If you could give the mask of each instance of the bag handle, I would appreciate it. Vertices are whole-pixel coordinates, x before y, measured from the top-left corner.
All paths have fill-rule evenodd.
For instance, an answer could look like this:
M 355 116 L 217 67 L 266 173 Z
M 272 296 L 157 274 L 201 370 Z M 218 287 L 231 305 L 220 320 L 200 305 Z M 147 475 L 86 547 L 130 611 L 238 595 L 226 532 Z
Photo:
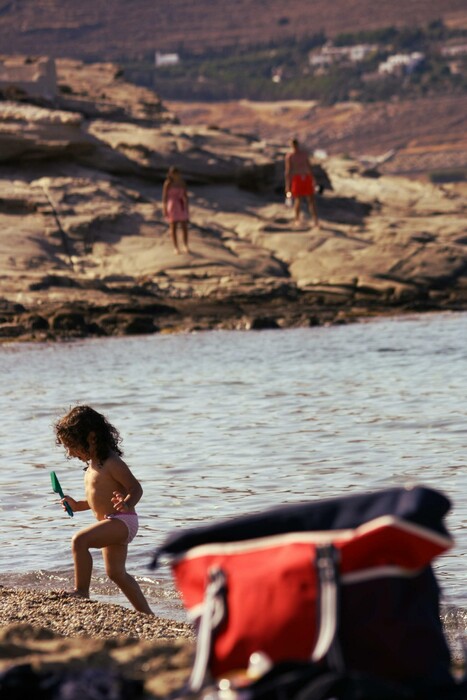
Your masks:
M 345 668 L 342 656 L 337 640 L 339 593 L 339 576 L 338 563 L 339 557 L 337 549 L 333 544 L 317 546 L 316 553 L 316 567 L 319 585 L 319 627 L 317 640 L 311 656 L 311 661 L 316 663 L 326 658 L 329 666 L 333 670 L 342 672 Z
M 188 688 L 193 692 L 200 692 L 206 676 L 211 651 L 213 632 L 221 623 L 225 617 L 226 611 L 226 578 L 224 572 L 219 567 L 212 567 L 208 572 L 208 580 L 198 632 L 195 658 L 191 674 L 188 683 Z

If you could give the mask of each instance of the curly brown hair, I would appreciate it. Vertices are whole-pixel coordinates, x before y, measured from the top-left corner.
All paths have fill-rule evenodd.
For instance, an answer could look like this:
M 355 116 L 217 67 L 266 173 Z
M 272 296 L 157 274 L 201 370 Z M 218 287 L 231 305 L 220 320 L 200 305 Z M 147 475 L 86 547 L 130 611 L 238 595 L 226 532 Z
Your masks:
M 56 422 L 55 426 L 56 444 L 68 447 L 74 445 L 89 453 L 89 435 L 92 431 L 95 435 L 96 456 L 101 464 L 107 459 L 112 450 L 122 457 L 123 451 L 119 446 L 122 440 L 118 430 L 108 422 L 106 418 L 89 406 L 79 405 L 70 410 L 67 414 Z

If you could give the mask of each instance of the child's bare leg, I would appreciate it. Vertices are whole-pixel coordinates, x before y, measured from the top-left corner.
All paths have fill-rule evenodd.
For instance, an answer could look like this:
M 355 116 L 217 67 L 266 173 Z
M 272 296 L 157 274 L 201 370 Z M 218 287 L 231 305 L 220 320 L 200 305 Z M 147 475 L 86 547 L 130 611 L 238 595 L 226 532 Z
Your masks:
M 80 537 L 81 533 L 79 533 L 72 538 L 72 551 L 74 562 L 74 568 L 75 594 L 81 596 L 88 598 L 93 565 L 92 557 L 86 545 L 84 537 Z
M 125 595 L 137 611 L 152 615 L 153 613 L 139 585 L 136 581 L 126 570 L 125 566 L 127 555 L 127 545 L 109 545 L 103 549 L 103 556 L 107 574 L 112 581 L 116 584 Z
M 188 225 L 186 221 L 182 221 L 181 224 L 183 237 L 183 241 L 184 251 L 188 253 L 189 252 L 188 241 Z
M 170 222 L 170 231 L 175 254 L 179 254 L 180 252 L 178 245 L 177 236 L 177 222 Z
M 126 538 L 128 534 L 126 526 L 118 520 L 104 520 L 90 526 L 82 530 L 75 535 L 72 540 L 72 549 L 75 571 L 75 594 L 84 597 L 89 597 L 89 593 L 93 562 L 92 557 L 89 551 L 90 548 L 102 548 L 115 543 L 122 543 Z

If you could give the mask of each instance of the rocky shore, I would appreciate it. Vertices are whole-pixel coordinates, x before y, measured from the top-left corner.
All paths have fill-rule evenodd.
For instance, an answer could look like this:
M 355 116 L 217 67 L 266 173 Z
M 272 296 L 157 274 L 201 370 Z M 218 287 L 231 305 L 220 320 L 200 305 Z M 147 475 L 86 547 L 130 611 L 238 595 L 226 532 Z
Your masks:
M 467 309 L 466 207 L 465 184 L 436 185 L 383 174 L 348 158 L 334 156 L 315 162 L 315 175 L 320 188 L 317 203 L 321 226 L 314 229 L 307 218 L 297 230 L 283 202 L 283 158 L 288 144 L 261 140 L 252 134 L 234 133 L 217 126 L 182 126 L 151 91 L 128 84 L 116 65 L 108 64 L 85 65 L 77 61 L 57 60 L 58 91 L 54 99 L 32 100 L 10 92 L 0 105 L 0 341 L 35 341 L 225 328 L 236 329 L 283 328 L 345 322 L 381 314 Z M 169 165 L 179 166 L 189 186 L 191 217 L 189 255 L 174 255 L 161 208 L 162 183 Z
M 119 606 L 63 596 L 57 593 L 0 588 L 0 695 L 7 697 L 6 687 L 1 685 L 5 673 L 10 670 L 10 682 L 14 685 L 13 669 L 21 669 L 21 682 L 25 683 L 28 676 L 25 669 L 36 674 L 36 678 L 61 678 L 64 673 L 71 679 L 75 675 L 83 683 L 109 682 L 128 683 L 126 697 L 150 697 L 164 697 L 170 692 L 181 688 L 189 675 L 192 666 L 194 646 L 193 633 L 189 625 L 156 617 L 150 617 Z M 38 697 L 36 687 L 29 697 Z M 10 697 L 27 697 L 24 693 Z M 95 697 L 115 697 L 103 694 Z M 79 697 L 91 697 L 84 693 Z
M 180 690 L 189 677 L 194 659 L 195 640 L 192 628 L 188 624 L 145 615 L 120 606 L 64 596 L 60 593 L 6 588 L 0 586 L 0 693 L 4 698 L 39 697 L 37 684 L 70 683 L 69 694 L 65 697 L 126 698 L 166 698 L 170 692 Z M 460 617 L 458 612 L 448 610 L 443 613 L 447 636 L 452 646 L 465 628 L 465 620 Z M 458 646 L 453 655 L 453 672 L 459 675 L 462 671 L 463 660 Z M 91 688 L 96 693 L 96 683 L 102 694 L 88 694 Z

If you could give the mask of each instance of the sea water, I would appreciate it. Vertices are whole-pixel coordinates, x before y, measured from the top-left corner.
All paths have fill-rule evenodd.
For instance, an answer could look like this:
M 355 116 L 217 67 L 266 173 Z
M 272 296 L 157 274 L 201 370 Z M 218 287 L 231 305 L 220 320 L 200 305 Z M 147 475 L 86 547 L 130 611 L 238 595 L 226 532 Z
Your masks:
M 127 462 L 144 487 L 144 496 L 138 507 L 142 527 L 129 549 L 128 570 L 137 577 L 156 614 L 183 620 L 184 614 L 167 565 L 153 572 L 148 568 L 153 550 L 176 528 L 193 526 L 286 503 L 319 499 L 410 484 L 422 484 L 441 490 L 453 501 L 447 524 L 456 541 L 453 549 L 435 561 L 434 566 L 446 604 L 467 609 L 467 503 L 466 444 L 467 313 L 381 319 L 357 324 L 292 330 L 215 332 L 104 339 L 52 344 L 9 344 L 0 346 L 1 390 L 0 446 L 0 568 L 2 585 L 42 589 L 71 588 L 74 582 L 69 540 L 78 529 L 93 522 L 89 511 L 67 517 L 52 492 L 49 471 L 55 470 L 66 492 L 78 499 L 83 496 L 83 463 L 66 459 L 63 449 L 54 444 L 53 422 L 76 403 L 90 404 L 105 415 L 121 432 Z M 105 575 L 100 552 L 95 552 L 92 596 L 100 600 L 129 605 Z

